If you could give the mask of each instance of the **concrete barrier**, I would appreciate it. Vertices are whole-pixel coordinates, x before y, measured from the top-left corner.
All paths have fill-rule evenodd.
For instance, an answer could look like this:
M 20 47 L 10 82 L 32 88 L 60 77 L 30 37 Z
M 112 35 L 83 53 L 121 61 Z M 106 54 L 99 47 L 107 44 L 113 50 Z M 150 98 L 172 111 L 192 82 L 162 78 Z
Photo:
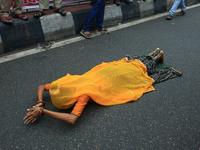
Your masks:
M 117 25 L 117 24 L 122 22 L 122 14 L 121 7 L 119 7 L 115 5 L 110 5 L 112 6 L 107 6 L 105 9 L 104 22 L 104 26 L 106 27 L 110 26 Z
M 28 47 L 41 42 L 44 42 L 44 36 L 40 20 L 36 19 L 30 19 L 27 21 L 21 21 L 23 20 L 14 21 L 12 25 L 6 25 L 2 23 L 0 23 L 0 30 L 1 36 L 3 43 L 3 52 L 9 52 L 14 51 L 19 49 Z M 2 51 L 1 49 L 0 51 Z
M 75 30 L 74 21 L 71 12 L 68 12 L 65 17 L 64 17 L 59 14 L 54 14 L 43 16 L 40 19 L 41 24 L 42 26 L 43 32 L 45 39 L 45 41 L 50 41 L 65 38 L 70 36 L 75 35 Z
M 140 18 L 140 11 L 139 2 L 133 2 L 129 5 L 123 4 L 121 5 L 122 15 L 122 21 L 126 21 Z
M 144 2 L 143 1 L 139 1 L 140 13 L 140 17 L 144 17 L 153 15 L 155 13 L 154 8 L 154 4 L 153 0 L 148 0 Z

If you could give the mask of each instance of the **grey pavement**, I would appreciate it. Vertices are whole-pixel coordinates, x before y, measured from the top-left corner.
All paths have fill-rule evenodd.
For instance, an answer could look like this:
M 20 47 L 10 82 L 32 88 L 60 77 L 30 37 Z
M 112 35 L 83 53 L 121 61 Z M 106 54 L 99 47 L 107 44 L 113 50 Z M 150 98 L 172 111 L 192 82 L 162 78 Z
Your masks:
M 199 42 L 200 36 L 200 23 L 199 18 L 200 6 L 187 11 L 186 17 L 175 17 L 170 21 L 166 21 L 164 17 L 133 26 L 104 35 L 96 37 L 91 40 L 85 40 L 48 51 L 43 52 L 8 62 L 0 64 L 0 115 L 1 117 L 0 149 L 5 150 L 10 150 L 15 149 L 26 150 L 62 150 L 66 149 L 73 150 L 173 150 L 198 150 L 200 146 L 200 80 L 199 76 L 200 72 L 200 46 Z M 107 62 L 120 59 L 127 54 L 134 55 L 143 55 L 158 47 L 165 51 L 165 62 L 183 72 L 183 76 L 155 85 L 156 91 L 145 94 L 137 101 L 115 106 L 106 107 L 93 103 L 87 105 L 82 115 L 74 126 L 65 123 L 46 116 L 40 119 L 35 124 L 24 125 L 22 120 L 26 113 L 26 109 L 33 106 L 37 99 L 36 96 L 37 86 L 41 84 L 49 83 L 67 74 L 82 74 L 103 61 Z M 49 94 L 45 92 L 45 97 L 47 109 L 58 111 L 51 103 Z M 69 110 L 61 112 L 71 112 Z

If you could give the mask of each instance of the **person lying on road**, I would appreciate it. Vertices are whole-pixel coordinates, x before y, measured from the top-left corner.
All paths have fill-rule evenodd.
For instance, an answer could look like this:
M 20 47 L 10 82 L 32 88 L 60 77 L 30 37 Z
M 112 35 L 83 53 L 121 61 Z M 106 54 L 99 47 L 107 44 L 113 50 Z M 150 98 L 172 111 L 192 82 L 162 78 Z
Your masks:
M 75 124 L 82 112 L 84 108 L 88 103 L 89 101 L 93 101 L 101 105 L 107 106 L 116 105 L 138 100 L 144 93 L 149 92 L 155 90 L 153 84 L 162 82 L 168 79 L 183 75 L 182 73 L 173 68 L 169 66 L 164 64 L 164 52 L 158 48 L 152 52 L 148 55 L 140 56 L 135 57 L 135 59 L 128 55 L 120 60 L 107 63 L 101 63 L 82 75 L 72 75 L 68 74 L 65 76 L 49 84 L 39 86 L 37 92 L 38 96 L 38 100 L 33 108 L 28 109 L 28 113 L 24 118 L 26 124 L 32 123 L 36 121 L 38 117 L 42 115 L 46 115 L 54 118 L 60 120 L 67 122 L 71 124 Z M 44 108 L 43 94 L 45 90 L 50 92 L 51 99 L 52 103 L 56 108 L 60 109 L 65 110 L 73 106 L 74 107 L 71 113 L 63 113 L 51 111 Z

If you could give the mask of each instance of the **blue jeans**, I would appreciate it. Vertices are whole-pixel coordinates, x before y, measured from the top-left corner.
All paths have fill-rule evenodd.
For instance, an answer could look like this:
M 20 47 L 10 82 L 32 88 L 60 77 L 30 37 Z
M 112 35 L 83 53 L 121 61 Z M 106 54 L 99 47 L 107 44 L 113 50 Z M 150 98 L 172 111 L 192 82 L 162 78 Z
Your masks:
M 90 29 L 90 27 L 94 19 L 96 18 L 96 23 L 98 31 L 99 30 L 103 29 L 102 28 L 104 18 L 105 4 L 105 0 L 95 0 L 95 3 L 93 4 L 89 14 L 86 20 L 83 30 L 85 31 L 89 31 Z
M 170 9 L 169 14 L 172 16 L 173 16 L 177 8 L 180 5 L 181 10 L 185 12 L 186 8 L 184 0 L 175 0 L 175 1 L 171 9 Z M 180 4 L 181 4 L 181 5 Z

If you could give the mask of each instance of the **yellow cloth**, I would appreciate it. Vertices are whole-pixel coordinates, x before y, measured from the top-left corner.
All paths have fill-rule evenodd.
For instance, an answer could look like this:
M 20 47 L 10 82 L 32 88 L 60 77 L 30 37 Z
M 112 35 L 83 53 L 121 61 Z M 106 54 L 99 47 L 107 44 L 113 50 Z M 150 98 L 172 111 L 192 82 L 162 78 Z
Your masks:
M 93 68 L 89 71 L 82 75 L 72 75 L 68 74 L 65 76 L 53 82 L 52 83 L 49 91 L 50 93 L 52 102 L 54 106 L 60 109 L 66 109 L 72 106 L 77 100 L 78 96 L 85 94 L 89 96 L 97 103 L 101 105 L 107 106 L 121 104 L 131 101 L 135 101 L 141 97 L 143 93 L 155 90 L 152 85 L 154 80 L 147 75 L 146 68 L 143 63 L 138 60 L 132 60 L 128 63 L 124 58 L 120 60 L 107 63 L 103 63 Z

